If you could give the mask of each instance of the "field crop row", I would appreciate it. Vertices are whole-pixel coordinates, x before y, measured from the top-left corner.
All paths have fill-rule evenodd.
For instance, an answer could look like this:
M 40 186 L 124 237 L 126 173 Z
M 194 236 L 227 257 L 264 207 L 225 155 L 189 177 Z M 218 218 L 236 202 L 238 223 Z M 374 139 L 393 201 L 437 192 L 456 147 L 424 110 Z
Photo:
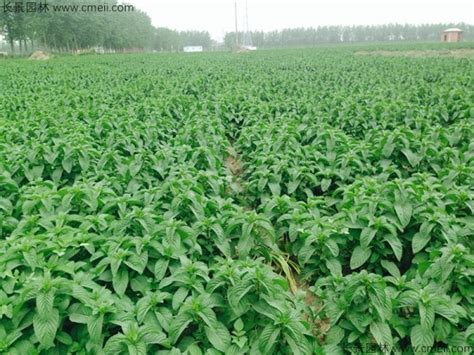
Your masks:
M 354 56 L 350 48 L 336 49 L 266 51 L 244 54 L 86 56 L 54 59 L 48 62 L 5 61 L 0 72 L 0 352 L 11 354 L 244 354 L 341 354 L 377 348 L 379 352 L 395 352 L 402 347 L 415 354 L 422 346 L 443 349 L 470 349 L 474 345 L 473 310 L 474 115 L 473 62 L 467 59 Z

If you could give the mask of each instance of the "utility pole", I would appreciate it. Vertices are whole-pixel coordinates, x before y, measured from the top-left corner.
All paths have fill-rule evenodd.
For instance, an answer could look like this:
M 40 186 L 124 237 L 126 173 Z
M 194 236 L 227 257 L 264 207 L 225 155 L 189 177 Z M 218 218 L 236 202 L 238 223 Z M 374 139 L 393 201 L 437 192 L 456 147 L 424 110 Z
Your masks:
M 248 0 L 246 0 L 246 30 L 247 34 L 249 32 L 249 28 L 248 13 Z
M 246 0 L 245 5 L 245 28 L 244 37 L 242 43 L 244 47 L 252 46 L 251 34 L 250 34 L 249 30 L 249 26 L 248 7 L 248 0 Z
M 238 48 L 239 44 L 239 39 L 238 28 L 238 24 L 237 17 L 238 19 L 237 12 L 237 0 L 235 0 L 235 26 L 236 42 L 236 48 Z

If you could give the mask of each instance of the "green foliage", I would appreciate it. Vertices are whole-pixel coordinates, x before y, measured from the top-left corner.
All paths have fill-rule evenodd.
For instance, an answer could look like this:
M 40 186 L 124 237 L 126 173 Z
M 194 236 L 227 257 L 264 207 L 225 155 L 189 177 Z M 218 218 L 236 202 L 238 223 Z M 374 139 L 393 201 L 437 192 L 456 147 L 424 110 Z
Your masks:
M 344 354 L 372 344 L 384 351 L 407 346 L 470 346 L 473 342 L 473 253 L 474 171 L 472 62 L 466 59 L 357 57 L 349 49 L 265 51 L 236 56 L 224 52 L 199 56 L 145 55 L 56 58 L 47 63 L 11 60 L 0 67 L 0 352 L 9 354 L 62 353 L 201 354 Z
M 377 42 L 388 42 L 395 41 L 399 43 L 403 41 L 434 41 L 438 42 L 441 34 L 445 29 L 455 27 L 463 29 L 463 38 L 472 41 L 474 38 L 474 26 L 466 23 L 434 24 L 420 24 L 416 25 L 406 24 L 395 24 L 343 26 L 339 25 L 311 27 L 287 28 L 281 30 L 265 31 L 251 31 L 250 35 L 253 44 L 260 48 L 273 48 L 306 47 L 324 44 Z M 233 48 L 236 42 L 236 32 L 230 32 L 225 34 L 224 41 L 225 45 L 229 48 Z M 238 31 L 239 41 L 247 34 Z M 419 47 L 419 43 L 415 46 Z
M 63 51 L 84 50 L 96 47 L 100 47 L 110 50 L 151 50 L 180 51 L 186 45 L 201 45 L 208 49 L 212 43 L 208 32 L 194 31 L 179 31 L 153 27 L 150 17 L 146 13 L 135 7 L 124 10 L 123 6 L 121 11 L 112 11 L 112 7 L 121 3 L 115 0 L 106 0 L 102 1 L 92 0 L 51 0 L 47 1 L 43 11 L 39 11 L 39 2 L 22 1 L 6 3 L 6 11 L 0 11 L 0 29 L 4 31 L 11 45 L 11 51 L 15 50 L 14 41 L 19 41 L 20 50 L 28 51 L 28 47 L 35 43 L 55 51 Z M 32 10 L 35 5 L 36 11 Z

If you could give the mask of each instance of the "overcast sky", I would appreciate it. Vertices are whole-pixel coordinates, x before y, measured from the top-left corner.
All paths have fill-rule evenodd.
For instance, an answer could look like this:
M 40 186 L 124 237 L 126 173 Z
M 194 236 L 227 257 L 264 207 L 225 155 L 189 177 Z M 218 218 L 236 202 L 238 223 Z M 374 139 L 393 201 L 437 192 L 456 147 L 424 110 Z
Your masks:
M 248 0 L 249 30 L 269 30 L 299 27 L 316 27 L 322 25 L 352 25 L 398 23 L 420 24 L 421 23 L 462 22 L 474 24 L 474 0 L 446 0 L 442 1 L 432 0 L 401 0 L 397 1 L 389 0 L 355 1 L 301 0 L 278 0 L 274 1 L 266 0 Z M 143 10 L 151 17 L 154 25 L 160 27 L 166 27 L 179 30 L 208 30 L 214 39 L 222 39 L 225 33 L 234 30 L 234 0 L 126 0 L 130 3 Z M 238 0 L 240 26 L 244 25 L 244 18 L 245 0 Z

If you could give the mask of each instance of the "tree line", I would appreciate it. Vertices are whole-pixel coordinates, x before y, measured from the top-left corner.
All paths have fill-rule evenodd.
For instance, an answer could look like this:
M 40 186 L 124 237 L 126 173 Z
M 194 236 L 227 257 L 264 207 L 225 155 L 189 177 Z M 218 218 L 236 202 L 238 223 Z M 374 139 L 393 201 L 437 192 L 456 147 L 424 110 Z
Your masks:
M 43 1 L 37 0 L 36 12 L 31 7 L 32 0 L 15 0 L 7 9 L 4 4 L 0 4 L 0 33 L 4 34 L 12 52 L 16 49 L 22 52 L 35 47 L 44 47 L 56 51 L 74 51 L 97 47 L 116 51 L 127 50 L 147 50 L 170 51 L 181 50 L 184 45 L 201 45 L 207 49 L 211 44 L 211 38 L 208 32 L 190 31 L 176 31 L 168 29 L 154 27 L 149 16 L 136 8 L 131 11 L 110 11 L 113 5 L 121 5 L 115 0 L 85 0 L 51 0 Z M 82 8 L 86 5 L 102 6 L 101 10 L 108 9 L 109 11 L 93 11 L 99 8 Z M 39 4 L 47 4 L 47 8 L 39 8 Z
M 97 47 L 116 51 L 131 50 L 180 51 L 185 45 L 200 45 L 207 49 L 211 47 L 213 42 L 209 33 L 205 31 L 177 31 L 161 27 L 155 28 L 147 14 L 137 9 L 130 11 L 73 11 L 66 6 L 82 6 L 87 5 L 106 6 L 110 9 L 119 3 L 115 0 L 45 0 L 37 0 L 36 5 L 47 4 L 47 9 L 31 11 L 30 7 L 34 0 L 16 0 L 0 4 L 0 34 L 3 33 L 10 45 L 12 51 L 16 48 L 22 52 L 38 46 L 57 51 L 74 51 Z M 242 44 L 244 38 L 252 38 L 252 44 L 260 48 L 268 48 L 310 46 L 326 43 L 388 41 L 438 41 L 443 30 L 449 27 L 458 27 L 464 30 L 464 39 L 474 39 L 474 26 L 465 24 L 435 24 L 413 25 L 389 24 L 370 26 L 322 26 L 314 28 L 299 28 L 279 30 L 267 32 L 256 31 L 246 34 L 232 32 L 226 34 L 224 40 L 225 47 L 232 48 L 238 43 Z M 5 8 L 5 4 L 13 4 L 11 8 Z
M 210 48 L 213 42 L 210 35 L 208 31 L 177 31 L 166 28 L 159 27 L 155 30 L 155 34 L 153 44 L 153 49 L 161 51 L 170 51 L 181 50 L 184 46 L 199 45 L 206 49 Z
M 352 43 L 375 42 L 398 41 L 439 41 L 442 33 L 446 28 L 457 27 L 464 31 L 463 36 L 466 40 L 474 40 L 474 26 L 465 24 L 450 24 L 433 24 L 411 25 L 394 24 L 363 26 L 322 26 L 314 28 L 300 28 L 277 30 L 268 32 L 254 31 L 250 33 L 252 44 L 260 48 L 268 48 L 310 46 L 325 43 Z M 231 48 L 235 46 L 237 42 L 242 44 L 245 34 L 239 31 L 237 40 L 235 31 L 225 34 L 224 42 L 226 47 Z

